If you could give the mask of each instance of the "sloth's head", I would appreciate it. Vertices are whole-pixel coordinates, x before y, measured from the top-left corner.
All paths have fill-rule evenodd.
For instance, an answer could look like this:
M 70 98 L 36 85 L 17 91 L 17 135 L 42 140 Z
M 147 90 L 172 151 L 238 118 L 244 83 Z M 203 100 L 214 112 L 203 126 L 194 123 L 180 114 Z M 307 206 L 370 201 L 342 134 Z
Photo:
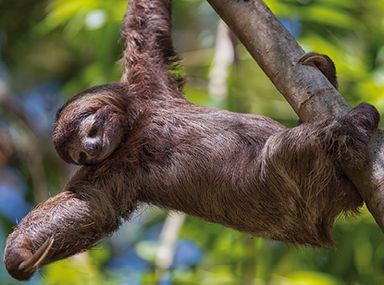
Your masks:
M 126 128 L 126 99 L 123 95 L 127 92 L 125 88 L 118 84 L 107 84 L 88 89 L 76 95 L 62 107 L 58 110 L 53 132 L 53 142 L 56 149 L 60 156 L 67 162 L 82 165 L 89 165 L 99 163 L 108 157 L 121 144 Z

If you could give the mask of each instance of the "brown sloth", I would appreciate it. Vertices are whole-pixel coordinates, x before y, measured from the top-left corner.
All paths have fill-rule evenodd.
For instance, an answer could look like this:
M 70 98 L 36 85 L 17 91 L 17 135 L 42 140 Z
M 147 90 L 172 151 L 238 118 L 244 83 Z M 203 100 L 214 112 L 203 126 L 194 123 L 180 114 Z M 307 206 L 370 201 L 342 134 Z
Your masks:
M 354 211 L 362 202 L 361 197 L 339 168 L 342 163 L 363 165 L 367 159 L 366 145 L 379 120 L 378 112 L 370 105 L 362 104 L 344 116 L 308 123 L 289 129 L 266 117 L 235 113 L 193 105 L 182 96 L 180 80 L 175 80 L 167 69 L 177 61 L 171 38 L 170 0 L 130 0 L 121 35 L 126 47 L 123 58 L 124 72 L 121 82 L 91 88 L 74 97 L 59 110 L 53 134 L 53 141 L 58 152 L 65 161 L 83 165 L 67 184 L 64 191 L 42 203 L 20 222 L 8 238 L 4 255 L 5 266 L 13 277 L 20 280 L 28 280 L 39 266 L 88 250 L 98 241 L 117 230 L 122 221 L 128 219 L 139 201 L 183 212 L 248 233 L 285 242 L 322 246 L 332 243 L 331 232 L 335 216 L 344 211 Z M 300 63 L 317 65 L 336 86 L 336 79 L 333 64 L 328 58 L 317 54 L 309 54 Z

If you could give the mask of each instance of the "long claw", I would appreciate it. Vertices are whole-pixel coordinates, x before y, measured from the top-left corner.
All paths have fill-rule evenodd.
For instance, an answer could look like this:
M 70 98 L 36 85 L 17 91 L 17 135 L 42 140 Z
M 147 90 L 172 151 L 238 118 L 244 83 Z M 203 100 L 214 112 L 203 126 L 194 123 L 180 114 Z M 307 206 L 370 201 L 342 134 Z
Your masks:
M 336 73 L 336 68 L 334 63 L 331 58 L 330 59 L 327 55 L 321 54 L 314 52 L 310 52 L 302 56 L 298 62 L 298 63 L 306 65 L 313 65 L 317 67 L 326 77 L 330 82 L 337 90 L 338 86 L 338 85 Z
M 54 242 L 54 238 L 51 237 L 46 240 L 34 254 L 29 258 L 21 263 L 20 264 L 18 268 L 20 271 L 29 272 L 33 272 L 38 267 L 39 267 L 46 257 L 52 247 L 52 246 Z

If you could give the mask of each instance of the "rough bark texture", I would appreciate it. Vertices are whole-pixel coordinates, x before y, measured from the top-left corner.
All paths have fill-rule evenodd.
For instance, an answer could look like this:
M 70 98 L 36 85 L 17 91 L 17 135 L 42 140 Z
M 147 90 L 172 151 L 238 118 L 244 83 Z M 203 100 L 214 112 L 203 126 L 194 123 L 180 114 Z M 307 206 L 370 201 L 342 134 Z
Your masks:
M 296 63 L 304 54 L 303 50 L 289 33 L 276 18 L 262 0 L 235 1 L 231 0 L 207 0 L 238 37 L 277 88 L 304 122 L 315 120 L 331 116 L 338 116 L 346 113 L 351 108 L 344 99 L 323 75 L 319 70 L 310 66 L 306 66 Z M 367 147 L 370 154 L 370 161 L 359 166 L 345 164 L 341 166 L 343 170 L 358 189 L 366 204 L 379 226 L 384 230 L 384 145 L 384 135 L 383 131 L 378 131 L 372 138 Z

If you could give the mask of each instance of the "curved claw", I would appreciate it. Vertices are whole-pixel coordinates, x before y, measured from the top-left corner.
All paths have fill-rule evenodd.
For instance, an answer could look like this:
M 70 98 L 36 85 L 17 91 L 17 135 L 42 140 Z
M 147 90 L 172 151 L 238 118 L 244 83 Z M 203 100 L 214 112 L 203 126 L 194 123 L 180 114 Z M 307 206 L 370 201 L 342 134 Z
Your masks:
M 54 238 L 50 237 L 43 243 L 35 253 L 26 260 L 21 263 L 18 267 L 19 271 L 23 271 L 26 273 L 31 273 L 35 271 L 42 263 L 51 249 L 54 242 Z
M 338 85 L 336 73 L 336 68 L 331 58 L 326 55 L 317 53 L 315 52 L 310 52 L 308 53 L 307 53 L 299 59 L 298 63 L 300 64 L 309 65 L 313 65 L 317 67 L 326 77 L 330 82 L 337 90 L 338 86 Z

